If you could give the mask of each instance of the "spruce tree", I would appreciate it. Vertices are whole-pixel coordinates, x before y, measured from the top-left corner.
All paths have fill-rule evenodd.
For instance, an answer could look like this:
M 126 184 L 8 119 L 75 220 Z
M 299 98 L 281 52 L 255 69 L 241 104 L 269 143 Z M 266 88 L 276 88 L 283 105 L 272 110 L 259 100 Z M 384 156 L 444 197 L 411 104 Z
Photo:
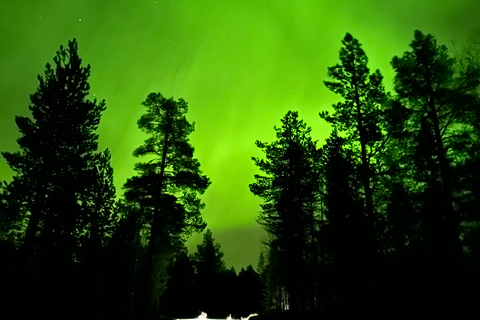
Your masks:
M 304 122 L 298 119 L 298 113 L 289 111 L 282 120 L 282 128 L 275 127 L 277 139 L 273 143 L 256 142 L 257 146 L 262 149 L 265 154 L 266 159 L 252 158 L 264 175 L 255 175 L 256 182 L 250 185 L 251 192 L 263 199 L 262 210 L 258 218 L 259 223 L 270 233 L 272 239 L 269 243 L 270 257 L 276 256 L 281 260 L 277 263 L 280 267 L 279 274 L 280 281 L 277 285 L 286 292 L 286 300 L 290 310 L 299 311 L 308 309 L 312 305 L 311 280 L 307 280 L 309 263 L 316 260 L 311 257 L 313 250 L 314 233 L 317 228 L 320 211 L 320 205 L 319 186 L 320 182 L 319 155 L 316 144 L 310 136 L 311 129 L 306 126 Z
M 169 279 L 167 283 L 167 289 L 161 298 L 161 302 L 162 314 L 170 317 L 193 318 L 198 315 L 198 302 L 199 298 L 205 296 L 205 292 L 202 290 L 196 290 L 196 277 L 193 262 L 188 255 L 188 251 L 185 247 L 175 255 L 173 264 L 168 269 L 168 273 Z
M 204 311 L 211 317 L 215 318 L 226 317 L 231 310 L 225 310 L 225 307 L 231 303 L 228 300 L 229 292 L 224 289 L 225 284 L 224 277 L 227 272 L 227 268 L 223 259 L 224 253 L 221 249 L 221 245 L 214 240 L 211 230 L 207 229 L 203 236 L 202 242 L 197 245 L 197 251 L 190 257 L 194 265 L 196 274 L 195 285 L 195 291 L 198 296 L 195 300 L 197 309 Z
M 212 278 L 217 275 L 226 270 L 226 266 L 223 260 L 224 253 L 222 252 L 219 244 L 215 242 L 210 229 L 207 230 L 204 234 L 202 242 L 197 246 L 197 250 L 194 254 L 192 258 L 194 262 L 196 273 L 204 277 L 208 278 Z

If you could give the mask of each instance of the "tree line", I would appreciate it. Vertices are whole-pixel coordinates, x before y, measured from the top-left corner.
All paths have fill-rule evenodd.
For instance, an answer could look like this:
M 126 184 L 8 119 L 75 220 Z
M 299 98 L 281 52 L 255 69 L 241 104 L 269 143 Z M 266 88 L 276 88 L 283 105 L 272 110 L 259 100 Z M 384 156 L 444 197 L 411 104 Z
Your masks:
M 275 127 L 276 140 L 270 143 L 257 141 L 257 146 L 265 153 L 263 158 L 252 158 L 261 172 L 250 186 L 251 192 L 264 200 L 258 220 L 270 234 L 260 272 L 267 286 L 264 305 L 268 311 L 309 312 L 319 310 L 347 317 L 428 318 L 440 315 L 454 317 L 473 311 L 478 294 L 469 289 L 478 286 L 479 248 L 479 168 L 480 62 L 477 49 L 458 59 L 449 56 L 446 46 L 438 44 L 433 36 L 416 30 L 409 51 L 390 60 L 394 71 L 394 93 L 386 92 L 380 71 L 369 71 L 367 56 L 358 40 L 347 32 L 339 53 L 340 63 L 327 69 L 330 80 L 324 82 L 327 88 L 342 98 L 330 111 L 320 112 L 319 116 L 331 125 L 333 131 L 323 146 L 317 147 L 310 135 L 311 130 L 299 117 L 297 112 L 290 111 L 283 117 L 281 127 Z
M 90 66 L 83 66 L 78 53 L 78 43 L 73 39 L 65 49 L 62 45 L 54 58 L 54 65 L 47 64 L 45 74 L 38 76 L 39 84 L 37 91 L 30 96 L 32 117 L 15 117 L 21 135 L 18 141 L 19 151 L 1 153 L 14 173 L 11 181 L 2 181 L 0 196 L 0 236 L 2 261 L 0 298 L 2 310 L 19 318 L 42 315 L 55 319 L 128 317 L 153 318 L 159 314 L 160 301 L 169 278 L 167 271 L 179 252 L 185 252 L 185 241 L 192 232 L 201 232 L 206 226 L 199 211 L 205 206 L 198 197 L 209 186 L 210 181 L 201 171 L 188 137 L 195 127 L 186 120 L 187 104 L 183 99 L 164 98 L 160 93 L 149 94 L 143 105 L 147 111 L 138 121 L 138 127 L 149 136 L 133 155 L 147 160 L 135 164 L 136 175 L 125 182 L 123 197 L 116 201 L 109 150 L 99 151 L 97 128 L 106 102 L 88 99 Z M 200 265 L 203 256 L 197 253 L 194 260 Z M 180 300 L 175 307 L 181 308 Z
M 187 121 L 188 103 L 151 92 L 142 104 L 147 110 L 136 124 L 148 137 L 133 153 L 142 160 L 135 165 L 136 174 L 123 185 L 123 196 L 116 200 L 109 150 L 99 151 L 97 128 L 106 102 L 88 99 L 90 66 L 83 66 L 75 39 L 56 53 L 53 66 L 48 63 L 35 93 L 30 96 L 31 117 L 15 117 L 20 134 L 18 151 L 1 153 L 14 173 L 12 179 L 1 183 L 0 198 L 1 284 L 0 299 L 3 311 L 22 316 L 47 315 L 51 318 L 154 318 L 160 315 L 194 317 L 201 311 L 220 317 L 279 312 L 378 316 L 385 314 L 396 316 L 416 314 L 421 319 L 436 313 L 456 315 L 472 308 L 478 296 L 467 290 L 480 283 L 476 270 L 480 265 L 479 252 L 480 146 L 479 109 L 480 61 L 476 50 L 456 59 L 430 35 L 416 30 L 408 51 L 390 61 L 395 72 L 393 93 L 386 92 L 380 71 L 371 72 L 367 66 L 368 59 L 359 41 L 347 32 L 340 51 L 340 63 L 328 69 L 327 88 L 342 98 L 330 111 L 318 115 L 332 126 L 332 134 L 320 148 L 310 135 L 311 130 L 294 110 L 283 117 L 274 142 L 255 142 L 266 156 L 252 158 L 259 171 L 249 189 L 263 200 L 258 220 L 269 235 L 256 272 L 251 266 L 238 273 L 225 267 L 220 248 L 208 230 L 196 253 L 189 255 L 184 246 L 189 236 L 206 228 L 200 212 L 204 206 L 199 197 L 211 183 L 202 172 L 188 137 L 195 125 Z

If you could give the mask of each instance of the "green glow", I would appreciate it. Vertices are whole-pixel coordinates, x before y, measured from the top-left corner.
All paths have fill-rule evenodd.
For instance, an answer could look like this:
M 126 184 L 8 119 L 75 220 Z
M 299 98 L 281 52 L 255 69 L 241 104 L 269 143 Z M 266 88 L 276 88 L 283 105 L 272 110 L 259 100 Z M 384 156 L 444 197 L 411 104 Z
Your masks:
M 134 174 L 133 166 L 136 161 L 131 152 L 146 138 L 137 128 L 136 121 L 145 111 L 140 104 L 150 92 L 161 92 L 165 97 L 184 98 L 189 104 L 188 120 L 196 122 L 196 129 L 190 138 L 204 172 L 213 182 L 203 197 L 206 207 L 204 217 L 216 240 L 222 245 L 227 266 L 240 267 L 256 263 L 264 234 L 255 222 L 259 201 L 247 190 L 257 169 L 249 158 L 262 155 L 254 144 L 255 140 L 270 141 L 274 139 L 273 127 L 288 110 L 298 110 L 300 117 L 313 129 L 312 136 L 322 142 L 331 129 L 318 117 L 318 113 L 339 99 L 323 86 L 328 67 L 338 63 L 338 53 L 344 33 L 349 32 L 360 41 L 369 58 L 369 67 L 373 70 L 379 68 L 384 75 L 386 88 L 391 89 L 391 58 L 406 51 L 416 29 L 432 34 L 453 51 L 452 41 L 461 49 L 470 34 L 480 27 L 480 2 L 476 0 L 450 1 L 418 0 L 386 1 L 313 0 L 255 1 L 234 0 L 216 1 L 196 0 L 118 1 L 109 4 L 82 0 L 66 1 L 4 1 L 0 6 L 0 135 L 0 151 L 15 151 L 18 134 L 14 121 L 14 115 L 28 115 L 29 95 L 35 91 L 37 79 L 60 46 L 75 36 L 78 40 L 80 57 L 92 66 L 90 81 L 92 95 L 108 102 L 100 126 L 100 148 L 110 148 L 118 193 L 126 179 Z M 9 179 L 11 173 L 3 158 L 0 162 L 0 179 Z M 192 242 L 201 240 L 199 235 Z

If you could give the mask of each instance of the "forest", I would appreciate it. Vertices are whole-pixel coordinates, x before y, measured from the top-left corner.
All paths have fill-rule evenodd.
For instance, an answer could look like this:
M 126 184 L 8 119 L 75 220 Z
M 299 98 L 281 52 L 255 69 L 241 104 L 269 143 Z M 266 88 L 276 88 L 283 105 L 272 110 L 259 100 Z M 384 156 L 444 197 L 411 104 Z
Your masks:
M 263 201 L 256 219 L 269 235 L 257 264 L 237 271 L 224 265 L 222 249 L 202 218 L 202 195 L 212 182 L 202 171 L 189 138 L 195 126 L 187 120 L 188 104 L 184 99 L 165 98 L 161 93 L 150 93 L 142 104 L 146 111 L 136 123 L 147 139 L 134 152 L 136 174 L 125 182 L 120 197 L 114 187 L 110 150 L 99 150 L 97 128 L 107 103 L 89 97 L 90 65 L 82 64 L 76 39 L 61 47 L 38 80 L 38 88 L 30 97 L 30 117 L 18 116 L 14 119 L 20 133 L 17 152 L 1 152 L 14 176 L 0 184 L 0 317 L 7 319 L 39 318 L 58 319 L 156 319 L 195 318 L 205 311 L 209 318 L 246 317 L 254 313 L 253 319 L 344 319 L 348 318 L 407 319 L 459 318 L 478 313 L 480 259 L 480 50 L 476 47 L 456 56 L 432 36 L 416 30 L 407 50 L 389 61 L 394 71 L 393 92 L 386 91 L 380 70 L 371 71 L 361 43 L 348 32 L 342 40 L 338 64 L 328 68 L 326 87 L 339 97 L 334 106 L 319 106 L 319 116 L 333 130 L 322 146 L 311 138 L 311 129 L 294 110 L 287 112 L 275 130 L 276 140 L 255 142 L 264 157 L 251 157 L 258 170 L 249 191 Z M 203 240 L 191 254 L 184 245 L 191 234 L 204 231 Z

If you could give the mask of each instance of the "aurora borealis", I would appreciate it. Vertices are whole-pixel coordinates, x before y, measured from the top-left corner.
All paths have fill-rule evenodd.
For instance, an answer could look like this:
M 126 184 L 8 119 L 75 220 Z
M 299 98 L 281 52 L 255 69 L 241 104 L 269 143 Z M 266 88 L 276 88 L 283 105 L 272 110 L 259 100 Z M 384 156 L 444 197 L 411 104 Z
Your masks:
M 415 28 L 434 35 L 439 42 L 447 45 L 451 54 L 459 53 L 480 29 L 480 2 L 476 0 L 452 1 L 387 1 L 315 0 L 201 1 L 197 0 L 92 2 L 83 0 L 65 1 L 4 1 L 0 6 L 0 111 L 0 151 L 15 151 L 19 134 L 14 121 L 15 115 L 29 116 L 29 97 L 38 85 L 37 77 L 61 45 L 66 45 L 69 39 L 77 38 L 83 63 L 91 65 L 91 98 L 106 99 L 107 110 L 103 114 L 99 130 L 101 149 L 111 149 L 117 194 L 122 195 L 121 185 L 134 174 L 133 165 L 140 160 L 132 156 L 133 150 L 140 145 L 145 137 L 137 127 L 136 121 L 145 110 L 141 105 L 149 92 L 161 92 L 165 97 L 184 98 L 189 104 L 188 118 L 197 124 L 191 140 L 203 171 L 213 182 L 203 197 L 206 204 L 203 215 L 216 240 L 221 244 L 227 266 L 234 266 L 237 270 L 249 264 L 256 265 L 264 233 L 255 221 L 260 201 L 249 192 L 248 186 L 257 170 L 250 158 L 261 155 L 254 140 L 271 141 L 275 138 L 273 127 L 288 110 L 298 110 L 300 116 L 312 129 L 313 136 L 321 144 L 331 129 L 319 118 L 318 113 L 340 99 L 325 88 L 327 68 L 337 63 L 341 40 L 347 31 L 360 40 L 369 58 L 370 69 L 379 68 L 385 78 L 385 85 L 390 91 L 392 74 L 391 59 L 407 50 Z M 0 179 L 10 179 L 12 173 L 2 158 L 0 162 Z M 191 247 L 201 236 L 197 236 L 190 243 Z

